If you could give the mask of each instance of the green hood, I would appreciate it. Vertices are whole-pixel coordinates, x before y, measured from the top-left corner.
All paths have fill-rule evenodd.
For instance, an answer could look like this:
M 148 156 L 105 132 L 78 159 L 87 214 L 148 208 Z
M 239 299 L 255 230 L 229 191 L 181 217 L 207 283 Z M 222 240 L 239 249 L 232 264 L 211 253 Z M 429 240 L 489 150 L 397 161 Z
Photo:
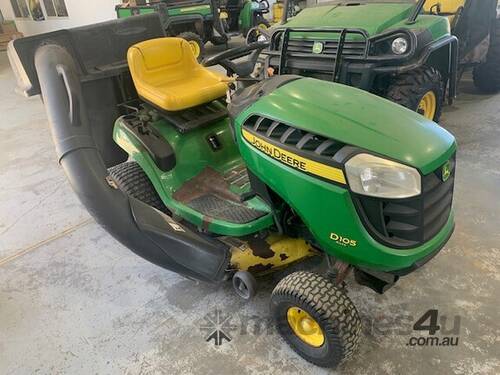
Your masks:
M 443 128 L 433 122 L 410 110 L 374 95 L 358 89 L 340 84 L 308 78 L 303 78 L 291 82 L 279 88 L 270 94 L 263 97 L 244 111 L 238 118 L 239 122 L 254 113 L 277 119 L 283 122 L 311 132 L 377 153 L 419 169 L 425 175 L 435 170 L 450 158 L 456 149 L 455 138 Z
M 394 4 L 379 4 L 364 4 L 353 6 L 332 5 L 307 8 L 302 11 L 296 16 L 290 19 L 284 26 L 289 27 L 301 27 L 314 28 L 327 27 L 350 28 L 358 28 L 365 29 L 371 37 L 386 30 L 407 19 L 415 5 L 410 3 Z

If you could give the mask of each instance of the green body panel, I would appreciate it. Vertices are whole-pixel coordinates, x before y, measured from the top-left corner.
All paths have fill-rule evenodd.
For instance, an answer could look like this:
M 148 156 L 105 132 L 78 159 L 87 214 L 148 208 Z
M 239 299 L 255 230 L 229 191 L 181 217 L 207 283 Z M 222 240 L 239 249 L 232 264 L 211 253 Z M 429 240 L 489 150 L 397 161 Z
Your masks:
M 204 17 L 212 14 L 211 6 L 208 4 L 205 4 L 201 5 L 194 5 L 183 7 L 173 8 L 169 8 L 168 11 L 168 15 L 171 16 L 180 16 L 198 14 Z
M 417 248 L 400 250 L 387 247 L 375 241 L 366 230 L 360 220 L 352 201 L 349 191 L 345 188 L 331 184 L 297 171 L 280 163 L 269 157 L 259 153 L 244 140 L 240 140 L 240 149 L 249 169 L 257 175 L 286 201 L 302 219 L 313 235 L 321 248 L 326 252 L 351 264 L 383 271 L 391 271 L 409 267 L 418 260 L 437 250 L 446 242 L 454 227 L 453 216 L 450 217 L 445 227 L 432 240 Z M 356 241 L 356 246 L 352 247 L 331 240 L 332 233 Z
M 450 27 L 448 19 L 445 17 L 428 15 L 421 15 L 417 18 L 416 22 L 410 25 L 406 22 L 414 6 L 413 4 L 364 4 L 356 6 L 342 6 L 334 5 L 313 7 L 304 9 L 296 16 L 290 19 L 281 27 L 304 28 L 319 28 L 326 27 L 364 29 L 370 37 L 390 30 L 405 29 L 419 31 L 426 30 L 430 32 L 434 41 L 446 35 L 450 35 Z M 293 36 L 298 37 L 318 39 L 326 39 L 332 36 L 325 33 L 324 35 L 316 33 L 312 34 L 304 33 L 294 33 Z
M 198 14 L 204 17 L 212 15 L 212 10 L 210 4 L 205 4 L 195 5 L 197 4 L 192 4 L 187 6 L 181 7 L 177 7 L 167 8 L 167 12 L 169 17 L 182 16 L 190 15 L 194 15 Z M 131 8 L 117 8 L 117 18 L 125 18 L 129 17 L 134 16 Z M 140 14 L 147 14 L 156 12 L 155 8 L 151 6 L 139 6 L 135 8 L 138 9 Z
M 398 250 L 380 244 L 371 237 L 362 224 L 354 206 L 347 186 L 339 186 L 308 175 L 285 165 L 257 150 L 241 137 L 241 125 L 250 114 L 258 113 L 315 133 L 356 145 L 411 165 L 427 174 L 446 163 L 456 150 L 454 138 L 444 130 L 413 112 L 360 90 L 342 85 L 305 78 L 291 82 L 259 100 L 242 112 L 234 123 L 241 154 L 249 169 L 285 200 L 303 220 L 323 250 L 351 264 L 387 271 L 409 267 L 416 261 L 437 250 L 446 242 L 453 229 L 454 223 L 452 214 L 443 229 L 431 240 L 418 248 Z M 330 238 L 334 234 L 356 242 L 355 246 L 338 243 Z
M 117 8 L 117 18 L 125 18 L 133 16 L 132 11 L 132 9 L 128 8 Z M 138 7 L 139 11 L 139 14 L 144 15 L 142 14 L 147 14 L 154 13 L 156 9 L 149 7 Z
M 443 37 L 451 35 L 451 27 L 449 21 L 447 17 L 428 15 L 420 15 L 415 22 L 416 23 L 410 25 L 406 24 L 406 20 L 402 20 L 389 29 L 406 29 L 415 31 L 417 33 L 423 30 L 429 32 L 432 36 L 433 41 L 441 39 Z
M 175 214 L 200 227 L 203 225 L 203 215 L 173 198 L 173 193 L 187 181 L 194 177 L 207 167 L 211 167 L 217 171 L 223 173 L 243 163 L 233 139 L 229 127 L 229 120 L 225 119 L 212 125 L 181 134 L 171 125 L 164 120 L 159 120 L 151 125 L 169 142 L 175 152 L 177 163 L 173 170 L 166 172 L 160 170 L 136 138 L 123 124 L 120 118 L 115 124 L 113 136 L 115 142 L 127 152 L 142 168 L 150 179 L 165 205 Z M 272 215 L 268 214 L 250 223 L 244 224 L 236 224 L 218 220 L 212 220 L 207 229 L 213 233 L 222 235 L 239 236 L 250 234 L 269 227 L 273 222 Z M 269 207 L 259 198 L 253 198 L 245 202 L 248 206 L 262 211 L 269 212 Z M 213 152 L 206 138 L 216 133 L 222 147 L 219 151 Z M 245 186 L 245 190 L 232 189 L 234 193 L 239 194 L 249 191 L 249 186 Z
M 246 0 L 244 3 L 243 7 L 240 12 L 238 21 L 239 29 L 244 31 L 242 32 L 244 32 L 254 26 L 253 23 L 253 16 L 252 1 L 250 0 Z
M 244 112 L 245 116 L 255 113 L 260 113 L 311 132 L 368 150 L 417 168 L 425 175 L 433 171 L 450 158 L 456 149 L 454 137 L 441 127 L 410 110 L 374 95 L 353 87 L 309 78 L 304 78 L 289 83 L 261 99 Z

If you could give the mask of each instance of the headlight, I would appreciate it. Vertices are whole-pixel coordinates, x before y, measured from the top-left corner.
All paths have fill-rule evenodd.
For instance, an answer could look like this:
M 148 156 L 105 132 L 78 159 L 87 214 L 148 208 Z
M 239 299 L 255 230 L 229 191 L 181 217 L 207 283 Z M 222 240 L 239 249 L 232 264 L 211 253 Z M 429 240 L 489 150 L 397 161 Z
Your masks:
M 391 47 L 394 54 L 400 55 L 404 54 L 408 51 L 409 43 L 404 37 L 397 37 L 392 43 Z
M 345 166 L 347 177 L 351 190 L 356 193 L 369 196 L 397 199 L 407 198 L 419 195 L 421 192 L 421 177 L 419 173 L 416 169 L 405 165 L 368 154 L 358 154 L 349 160 Z

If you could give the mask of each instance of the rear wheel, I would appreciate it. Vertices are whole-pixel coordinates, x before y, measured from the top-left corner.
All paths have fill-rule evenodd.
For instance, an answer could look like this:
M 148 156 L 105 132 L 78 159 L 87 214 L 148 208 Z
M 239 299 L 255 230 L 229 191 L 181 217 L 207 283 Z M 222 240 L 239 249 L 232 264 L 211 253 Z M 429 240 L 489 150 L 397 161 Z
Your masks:
M 180 34 L 179 33 L 179 37 L 185 39 L 190 45 L 192 49 L 194 55 L 197 60 L 201 60 L 203 58 L 205 51 L 203 40 L 201 38 L 198 34 L 191 32 L 185 32 Z
M 443 104 L 444 90 L 443 80 L 439 71 L 431 67 L 423 67 L 407 73 L 397 76 L 388 88 L 386 96 L 389 100 L 415 111 L 419 113 L 428 119 L 438 122 L 440 118 Z
M 163 212 L 168 212 L 167 208 L 161 200 L 150 180 L 137 162 L 125 162 L 112 167 L 108 170 L 111 177 L 119 189 L 128 195 L 141 201 Z
M 475 86 L 480 90 L 487 93 L 495 93 L 500 91 L 500 20 L 496 20 L 494 29 L 491 34 L 490 45 L 487 56 L 486 62 L 476 67 L 473 72 L 473 78 Z
M 335 367 L 353 354 L 358 345 L 361 328 L 361 323 L 356 308 L 350 299 L 326 277 L 306 271 L 300 271 L 289 275 L 280 281 L 274 290 L 271 297 L 271 309 L 279 332 L 286 342 L 302 357 L 315 365 L 323 367 Z

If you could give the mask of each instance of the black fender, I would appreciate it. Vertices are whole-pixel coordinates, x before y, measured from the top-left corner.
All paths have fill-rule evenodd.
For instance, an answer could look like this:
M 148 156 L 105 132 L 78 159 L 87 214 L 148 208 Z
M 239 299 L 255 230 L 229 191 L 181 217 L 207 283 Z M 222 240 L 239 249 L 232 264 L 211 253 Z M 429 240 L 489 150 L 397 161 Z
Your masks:
M 61 45 L 48 43 L 40 46 L 35 52 L 34 63 L 52 134 L 59 160 L 75 192 L 83 204 L 99 224 L 115 238 L 138 255 L 157 265 L 194 279 L 216 282 L 224 279 L 229 262 L 230 252 L 228 246 L 190 230 L 154 208 L 126 195 L 107 181 L 108 170 L 94 138 L 94 130 L 89 119 L 91 108 L 86 107 L 85 98 L 82 94 L 81 70 L 70 52 Z M 99 91 L 94 94 L 99 97 Z

